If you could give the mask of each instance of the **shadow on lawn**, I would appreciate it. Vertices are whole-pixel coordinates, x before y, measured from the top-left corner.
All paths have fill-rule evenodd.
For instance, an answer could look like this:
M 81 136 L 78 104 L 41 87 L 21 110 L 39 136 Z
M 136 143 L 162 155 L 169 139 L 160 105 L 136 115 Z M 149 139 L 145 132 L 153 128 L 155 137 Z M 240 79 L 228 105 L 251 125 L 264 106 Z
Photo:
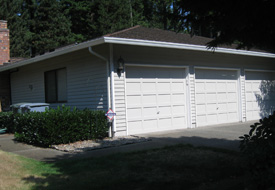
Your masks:
M 43 173 L 41 177 L 32 176 L 22 179 L 27 183 L 35 183 L 32 189 L 38 190 L 49 189 L 133 189 L 225 189 L 244 189 L 244 172 L 241 168 L 243 165 L 243 160 L 238 151 L 230 151 L 233 150 L 238 150 L 239 141 L 214 138 L 209 139 L 196 136 L 192 137 L 166 138 L 154 138 L 150 141 L 98 150 L 94 150 L 78 154 L 70 154 L 58 157 L 48 160 L 59 174 Z M 208 146 L 217 148 L 195 148 L 187 144 L 192 144 L 196 146 Z M 175 145 L 175 146 L 162 148 L 160 147 Z M 226 148 L 230 150 L 219 149 L 218 148 Z M 130 152 L 131 150 L 136 152 Z

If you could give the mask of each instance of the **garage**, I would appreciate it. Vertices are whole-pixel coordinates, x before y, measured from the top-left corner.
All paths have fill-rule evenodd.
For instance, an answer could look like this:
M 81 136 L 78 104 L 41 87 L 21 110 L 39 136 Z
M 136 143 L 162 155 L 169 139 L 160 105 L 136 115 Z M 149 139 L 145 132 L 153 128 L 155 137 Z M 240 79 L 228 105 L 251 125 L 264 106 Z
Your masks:
M 215 124 L 220 124 L 225 123 L 236 122 L 240 121 L 239 110 L 238 71 L 236 70 L 225 70 L 211 69 L 207 69 L 195 68 L 195 84 L 196 118 L 196 126 L 203 126 Z
M 265 71 L 267 72 L 259 71 L 245 71 L 245 86 L 246 108 L 246 119 L 247 121 L 260 119 L 265 117 L 269 115 L 275 111 L 274 107 L 275 103 L 275 72 Z
M 167 67 L 153 67 L 131 66 L 126 66 L 126 91 L 127 121 L 128 133 L 129 135 L 150 132 L 187 128 L 186 89 L 186 69 L 182 67 L 175 68 Z

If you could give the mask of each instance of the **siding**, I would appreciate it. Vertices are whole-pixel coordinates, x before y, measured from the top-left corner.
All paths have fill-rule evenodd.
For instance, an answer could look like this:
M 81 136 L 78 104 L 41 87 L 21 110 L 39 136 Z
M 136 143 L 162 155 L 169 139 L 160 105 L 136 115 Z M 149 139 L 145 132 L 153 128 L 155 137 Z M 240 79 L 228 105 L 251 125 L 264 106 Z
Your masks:
M 126 124 L 127 121 L 126 116 L 126 109 L 125 90 L 125 72 L 122 72 L 120 76 L 116 73 L 117 69 L 116 64 L 114 67 L 115 72 L 114 77 L 115 98 L 116 117 L 116 135 L 119 136 L 123 136 L 127 135 L 127 131 Z
M 241 118 L 243 122 L 246 121 L 246 101 L 245 86 L 245 76 L 244 71 L 242 68 L 240 74 L 240 78 L 241 94 L 241 106 L 242 118 Z
M 19 71 L 11 74 L 11 83 L 12 101 L 13 103 L 26 102 L 45 102 L 44 73 L 44 72 L 65 67 L 67 71 L 67 100 L 66 106 L 76 107 L 80 109 L 88 108 L 96 110 L 99 109 L 107 110 L 107 86 L 106 63 L 101 60 L 96 58 L 86 50 L 75 52 L 68 55 L 61 56 L 19 68 Z M 61 104 L 51 104 L 50 106 L 54 108 Z M 32 84 L 33 89 L 28 88 Z
M 275 63 L 274 59 L 270 58 L 257 57 L 253 56 L 248 56 L 228 54 L 208 52 L 203 52 L 187 50 L 180 50 L 164 48 L 159 48 L 125 45 L 114 45 L 114 58 L 115 62 L 121 56 L 127 64 L 131 64 L 170 65 L 188 66 L 190 70 L 189 76 L 191 113 L 191 126 L 188 127 L 196 127 L 196 111 L 195 88 L 195 80 L 194 67 L 212 67 L 241 69 L 271 69 L 275 70 Z M 115 103 L 117 115 L 116 117 L 117 121 L 117 128 L 118 132 L 117 135 L 123 135 L 127 134 L 127 124 L 126 99 L 123 90 L 125 87 L 125 75 L 127 75 L 127 67 L 126 70 L 120 77 L 115 72 Z M 241 93 L 241 101 L 242 119 L 244 122 L 245 116 L 245 106 L 244 83 L 245 77 L 241 71 L 240 81 Z

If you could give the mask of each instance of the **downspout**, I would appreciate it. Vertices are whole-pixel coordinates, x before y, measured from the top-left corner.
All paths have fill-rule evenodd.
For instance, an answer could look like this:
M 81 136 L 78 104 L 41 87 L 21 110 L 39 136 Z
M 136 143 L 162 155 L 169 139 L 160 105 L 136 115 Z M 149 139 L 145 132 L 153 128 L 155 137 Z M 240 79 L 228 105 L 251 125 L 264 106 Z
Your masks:
M 111 90 L 111 85 L 113 86 L 113 84 L 109 84 L 114 80 L 111 80 L 110 77 L 110 65 L 108 59 L 103 56 L 99 54 L 94 51 L 93 50 L 91 46 L 88 48 L 90 53 L 93 55 L 94 55 L 99 58 L 106 62 L 107 81 L 107 90 L 108 98 L 107 96 L 108 100 L 108 109 L 111 108 L 113 109 L 114 108 L 112 104 L 111 106 L 111 95 L 110 88 Z M 113 121 L 112 128 L 110 126 L 109 131 L 109 137 L 113 137 L 115 132 L 114 126 L 114 122 Z M 112 78 L 112 75 L 111 76 Z

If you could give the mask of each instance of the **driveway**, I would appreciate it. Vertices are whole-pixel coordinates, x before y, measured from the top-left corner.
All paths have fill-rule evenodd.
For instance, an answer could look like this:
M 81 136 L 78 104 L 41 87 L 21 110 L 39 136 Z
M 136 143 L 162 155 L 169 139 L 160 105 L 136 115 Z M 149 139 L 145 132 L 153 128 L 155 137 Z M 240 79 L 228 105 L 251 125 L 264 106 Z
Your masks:
M 109 155 L 114 153 L 136 151 L 162 147 L 181 143 L 186 144 L 186 143 L 191 144 L 195 146 L 205 146 L 212 147 L 221 148 L 238 151 L 239 143 L 240 142 L 239 137 L 243 135 L 248 133 L 250 128 L 249 126 L 256 121 L 251 122 L 239 123 L 202 127 L 191 129 L 175 130 L 162 132 L 143 134 L 137 136 L 145 137 L 151 139 L 150 141 L 116 147 L 107 148 L 94 150 L 81 153 L 71 153 L 63 152 L 48 148 L 41 148 L 28 145 L 14 141 L 13 135 L 5 134 L 0 136 L 0 150 L 13 153 L 38 160 L 43 161 L 51 162 L 56 161 L 63 159 L 74 158 L 81 158 L 99 156 Z

